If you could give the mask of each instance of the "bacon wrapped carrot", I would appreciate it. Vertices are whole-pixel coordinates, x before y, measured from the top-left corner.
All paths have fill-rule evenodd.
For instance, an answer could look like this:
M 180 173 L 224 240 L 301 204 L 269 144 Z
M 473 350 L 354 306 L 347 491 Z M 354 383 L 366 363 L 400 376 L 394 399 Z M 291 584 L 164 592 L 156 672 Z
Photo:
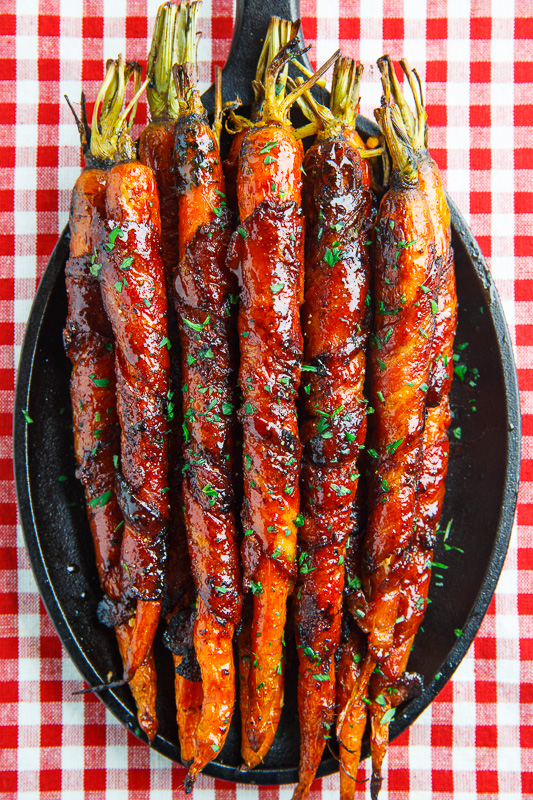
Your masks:
M 177 321 L 173 303 L 168 303 L 168 334 L 173 346 L 170 352 L 170 389 L 167 405 L 167 417 L 169 424 L 169 464 L 168 477 L 170 513 L 163 613 L 170 625 L 165 641 L 173 653 L 175 672 L 175 692 L 178 729 L 182 762 L 190 762 L 194 753 L 194 732 L 198 722 L 202 699 L 202 692 L 189 623 L 191 614 L 189 607 L 194 600 L 194 589 L 184 521 L 182 492 L 183 444 L 181 396 L 181 363 Z M 179 257 L 178 195 L 176 191 L 174 169 L 174 129 L 180 106 L 172 75 L 173 63 L 181 63 L 184 57 L 184 33 L 186 22 L 185 4 L 180 7 L 168 1 L 159 7 L 148 61 L 147 72 L 151 79 L 146 91 L 152 119 L 139 137 L 139 160 L 152 169 L 156 180 L 160 204 L 162 257 L 166 275 L 167 295 L 171 297 L 173 276 Z M 180 615 L 172 622 L 176 614 Z
M 365 493 L 363 479 L 359 481 L 355 502 L 352 507 L 351 528 L 346 545 L 344 594 L 341 641 L 338 652 L 338 665 L 336 679 L 336 693 L 337 713 L 342 714 L 349 703 L 353 692 L 357 684 L 366 653 L 366 638 L 359 629 L 351 612 L 351 608 L 355 597 L 362 592 L 361 552 L 364 536 L 363 516 L 365 515 L 364 501 Z M 355 794 L 356 785 L 355 778 L 358 769 L 362 739 L 367 719 L 366 705 L 362 701 L 359 713 L 352 716 L 350 726 L 345 734 L 344 747 L 339 751 L 341 800 L 352 800 Z M 359 471 L 364 475 L 363 458 L 360 458 Z
M 294 604 L 297 648 L 300 665 L 298 689 L 300 728 L 300 775 L 294 798 L 304 799 L 310 790 L 334 717 L 335 695 L 335 656 L 340 639 L 346 539 L 351 526 L 351 513 L 358 481 L 357 459 L 365 441 L 367 404 L 363 396 L 365 373 L 365 351 L 370 321 L 368 298 L 370 275 L 366 242 L 372 219 L 372 195 L 368 165 L 360 154 L 365 145 L 353 146 L 353 127 L 357 113 L 359 84 L 362 68 L 349 58 L 334 67 L 348 72 L 349 99 L 345 113 L 335 116 L 308 98 L 322 129 L 306 154 L 303 167 L 303 202 L 307 225 L 304 303 L 302 313 L 305 360 L 300 431 L 303 448 L 300 488 L 302 525 L 298 532 L 299 572 Z
M 160 615 L 166 528 L 168 518 L 167 477 L 167 429 L 165 416 L 169 377 L 165 282 L 159 243 L 160 224 L 157 191 L 151 170 L 133 159 L 133 146 L 124 125 L 125 116 L 136 103 L 142 87 L 120 118 L 116 115 L 109 125 L 110 136 L 98 136 L 98 147 L 103 156 L 117 162 L 109 171 L 106 184 L 105 217 L 96 227 L 100 241 L 98 252 L 100 286 L 105 310 L 111 324 L 116 343 L 115 370 L 117 385 L 117 408 L 121 429 L 120 469 L 117 461 L 118 499 L 125 519 L 120 557 L 123 568 L 122 599 L 136 608 L 125 665 L 125 679 L 130 680 L 144 661 L 150 649 Z M 120 87 L 124 79 L 119 68 L 112 80 Z M 95 141 L 95 125 L 91 139 Z
M 100 617 L 114 628 L 121 655 L 125 659 L 132 632 L 128 620 L 131 610 L 122 598 L 123 567 L 120 556 L 124 520 L 117 500 L 115 467 L 120 453 L 120 429 L 116 407 L 115 357 L 113 331 L 104 309 L 98 279 L 100 268 L 96 256 L 96 248 L 100 244 L 98 230 L 106 214 L 105 197 L 108 173 L 113 161 L 101 148 L 102 135 L 108 137 L 107 145 L 114 150 L 115 125 L 123 107 L 125 87 L 131 75 L 139 72 L 135 64 L 124 64 L 120 56 L 118 60 L 107 62 L 106 77 L 95 104 L 92 135 L 86 116 L 85 99 L 82 94 L 82 121 L 76 117 L 87 167 L 74 186 L 70 217 L 70 256 L 66 266 L 66 282 L 69 310 L 64 336 L 67 353 L 73 364 L 71 380 L 75 451 L 78 464 L 78 475 L 85 487 L 88 512 L 100 582 L 105 595 L 99 610 Z M 151 741 L 157 732 L 155 705 L 155 668 L 151 652 L 129 685 L 138 708 L 139 724 Z
M 369 490 L 369 514 L 363 560 L 365 592 L 368 605 L 362 611 L 361 626 L 368 634 L 368 651 L 356 689 L 338 724 L 339 743 L 343 747 L 352 714 L 359 712 L 372 671 L 390 655 L 399 608 L 401 583 L 409 562 L 415 517 L 416 497 L 422 464 L 426 399 L 430 371 L 431 347 L 434 332 L 439 278 L 432 221 L 427 200 L 420 188 L 414 157 L 397 108 L 384 99 L 376 115 L 391 153 L 393 167 L 390 189 L 381 201 L 376 227 L 374 254 L 375 319 L 370 354 L 370 400 L 374 412 L 369 452 L 371 471 Z
M 304 218 L 300 207 L 302 150 L 287 122 L 287 109 L 307 84 L 285 98 L 276 94 L 276 79 L 287 60 L 299 51 L 295 38 L 283 48 L 267 69 L 261 122 L 247 131 L 242 143 L 237 184 L 237 193 L 241 225 L 234 237 L 232 257 L 242 281 L 239 329 L 241 360 L 239 377 L 243 398 L 240 414 L 243 425 L 244 471 L 244 500 L 242 518 L 245 535 L 242 552 L 245 590 L 253 594 L 253 611 L 251 627 L 251 653 L 245 726 L 247 744 L 243 751 L 266 752 L 274 737 L 282 703 L 284 663 L 283 638 L 288 593 L 292 590 L 296 569 L 296 519 L 299 509 L 299 471 L 301 447 L 298 436 L 295 401 L 299 386 L 302 351 L 299 310 L 303 297 Z
M 198 600 L 194 625 L 194 647 L 201 674 L 203 700 L 194 736 L 194 752 L 185 783 L 185 791 L 191 791 L 196 775 L 222 748 L 228 732 L 235 702 L 235 674 L 233 656 L 233 634 L 240 617 L 242 599 L 234 505 L 234 492 L 237 355 L 235 324 L 237 280 L 226 264 L 226 253 L 231 231 L 231 218 L 225 203 L 225 190 L 218 142 L 208 123 L 195 83 L 196 19 L 199 3 L 193 2 L 182 5 L 185 15 L 185 42 L 183 63 L 175 68 L 176 89 L 180 108 L 175 129 L 175 176 L 179 207 L 179 244 L 180 260 L 174 274 L 173 288 L 182 352 L 184 457 L 183 491 L 187 537 Z
M 397 685 L 403 675 L 414 637 L 422 621 L 426 609 L 434 544 L 443 504 L 449 449 L 447 433 L 451 420 L 448 397 L 453 375 L 453 342 L 456 328 L 457 306 L 453 253 L 451 246 L 450 215 L 438 167 L 427 150 L 427 125 L 421 85 L 417 75 L 411 71 L 405 59 L 400 62 L 409 82 L 416 104 L 416 119 L 407 104 L 396 77 L 391 59 L 387 55 L 377 62 L 385 78 L 385 87 L 390 80 L 391 90 L 415 153 L 421 189 L 427 198 L 435 234 L 436 254 L 440 269 L 438 305 L 431 355 L 431 367 L 427 397 L 428 408 L 423 441 L 423 466 L 417 493 L 416 518 L 409 567 L 403 579 L 399 614 L 394 633 L 394 653 L 383 666 L 383 671 L 388 675 L 390 692 L 397 692 Z M 388 723 L 382 722 L 390 699 L 383 692 L 386 702 L 374 703 L 371 709 L 372 728 L 371 745 L 373 767 L 372 788 L 373 797 L 377 797 L 381 781 L 381 766 L 388 741 Z M 403 659 L 397 655 L 403 651 L 406 655 Z M 418 93 L 415 85 L 414 75 L 418 83 Z

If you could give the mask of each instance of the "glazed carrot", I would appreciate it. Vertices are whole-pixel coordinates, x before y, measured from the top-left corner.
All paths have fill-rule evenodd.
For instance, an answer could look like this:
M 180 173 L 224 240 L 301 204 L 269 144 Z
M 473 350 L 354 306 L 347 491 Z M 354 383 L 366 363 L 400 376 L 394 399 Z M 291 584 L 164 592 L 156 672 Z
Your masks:
M 121 560 L 124 568 L 122 591 L 123 597 L 136 605 L 135 620 L 125 666 L 125 679 L 130 680 L 149 652 L 160 614 L 166 527 L 168 518 L 167 475 L 166 405 L 169 378 L 165 280 L 159 252 L 160 219 L 156 186 L 151 170 L 132 159 L 133 147 L 124 124 L 125 115 L 138 99 L 139 91 L 127 110 L 110 124 L 112 138 L 106 137 L 93 125 L 92 140 L 96 139 L 101 152 L 117 162 L 108 173 L 106 189 L 106 215 L 99 228 L 100 244 L 98 251 L 100 285 L 105 310 L 112 326 L 116 344 L 115 365 L 117 384 L 117 407 L 121 430 L 121 455 L 118 475 L 119 501 L 125 520 L 121 550 Z M 120 87 L 123 79 L 118 63 L 115 83 Z
M 375 114 L 391 151 L 393 170 L 390 189 L 381 201 L 376 227 L 374 255 L 375 261 L 375 318 L 370 354 L 371 404 L 374 409 L 369 454 L 372 458 L 369 491 L 369 515 L 363 561 L 367 607 L 360 623 L 368 633 L 368 652 L 357 686 L 343 719 L 339 721 L 339 737 L 341 748 L 348 731 L 352 710 L 359 706 L 375 664 L 380 664 L 389 656 L 393 645 L 402 578 L 409 563 L 409 548 L 412 539 L 417 490 L 422 464 L 426 395 L 428 388 L 432 342 L 437 308 L 438 274 L 433 228 L 427 200 L 420 188 L 412 151 L 402 130 L 398 109 L 385 100 Z
M 175 185 L 174 164 L 174 129 L 180 108 L 172 75 L 172 65 L 183 60 L 183 37 L 186 20 L 185 6 L 179 8 L 175 3 L 167 2 L 160 6 L 157 14 L 147 68 L 151 81 L 147 89 L 147 96 L 152 119 L 139 137 L 139 160 L 152 169 L 156 180 L 160 204 L 162 257 L 166 275 L 167 293 L 171 297 L 173 274 L 179 259 L 178 199 Z M 170 351 L 170 391 L 167 406 L 167 417 L 169 424 L 169 464 L 168 477 L 170 513 L 163 613 L 169 623 L 172 616 L 194 602 L 194 592 L 183 511 L 182 482 L 183 417 L 180 399 L 182 384 L 178 327 L 173 303 L 169 303 L 168 312 L 169 338 L 173 345 Z M 193 709 L 201 708 L 201 682 L 188 680 L 182 657 L 174 651 L 181 648 L 175 635 L 171 638 L 175 670 L 175 689 L 178 729 L 182 761 L 187 762 L 193 758 L 195 725 Z
M 175 128 L 175 176 L 179 208 L 179 262 L 174 272 L 173 294 L 178 320 L 182 359 L 184 440 L 183 445 L 183 494 L 188 544 L 198 599 L 194 627 L 194 646 L 201 674 L 203 701 L 194 736 L 194 754 L 185 783 L 185 790 L 190 792 L 198 772 L 223 748 L 233 713 L 235 697 L 235 674 L 233 656 L 233 634 L 240 617 L 242 598 L 234 506 L 237 342 L 235 334 L 236 278 L 226 265 L 226 253 L 233 223 L 225 202 L 225 187 L 217 138 L 209 126 L 195 83 L 196 21 L 199 3 L 183 4 L 185 40 L 183 64 L 175 67 L 176 88 L 180 109 Z
M 367 241 L 372 219 L 372 197 L 369 168 L 352 141 L 348 127 L 356 121 L 361 67 L 344 58 L 342 67 L 349 75 L 350 112 L 337 117 L 307 98 L 322 129 L 306 154 L 303 167 L 303 203 L 307 224 L 304 303 L 301 316 L 304 339 L 304 369 L 300 434 L 303 446 L 302 469 L 300 485 L 302 525 L 298 532 L 299 572 L 294 604 L 296 637 L 300 665 L 298 689 L 300 728 L 300 779 L 293 798 L 303 800 L 310 790 L 334 717 L 335 693 L 335 656 L 340 639 L 346 541 L 351 525 L 351 512 L 359 477 L 357 461 L 365 440 L 367 404 L 363 394 L 365 375 L 365 351 L 370 322 L 368 298 L 370 277 Z
M 299 51 L 294 39 L 280 51 L 267 70 L 262 120 L 247 132 L 242 143 L 237 184 L 237 193 L 241 225 L 234 237 L 232 257 L 242 280 L 239 326 L 241 361 L 239 377 L 243 398 L 240 415 L 243 424 L 244 472 L 244 501 L 242 519 L 245 535 L 242 552 L 245 590 L 253 594 L 252 635 L 252 657 L 248 684 L 246 736 L 251 749 L 257 754 L 273 741 L 282 700 L 284 661 L 283 638 L 286 615 L 286 601 L 295 579 L 296 541 L 295 520 L 299 510 L 299 467 L 301 447 L 298 436 L 295 399 L 299 385 L 302 342 L 298 312 L 303 298 L 303 257 L 304 219 L 300 207 L 302 150 L 288 124 L 287 109 L 303 88 L 285 98 L 276 94 L 276 79 L 285 62 Z
M 363 480 L 359 482 L 355 501 L 352 507 L 351 528 L 346 547 L 344 596 L 341 641 L 338 652 L 338 666 L 336 678 L 336 693 L 337 711 L 339 718 L 343 716 L 360 677 L 361 670 L 366 654 L 366 638 L 358 628 L 351 610 L 356 598 L 362 591 L 362 578 L 361 553 L 364 536 L 364 519 L 366 515 L 364 500 L 366 494 Z M 339 751 L 341 800 L 353 800 L 356 788 L 356 778 L 360 757 L 361 743 L 367 720 L 367 706 L 361 698 L 358 709 L 353 712 L 349 727 L 345 733 L 344 746 Z M 364 477 L 365 470 L 363 457 L 358 469 Z
M 252 83 L 254 94 L 254 102 L 252 106 L 249 119 L 245 117 L 231 113 L 231 127 L 230 131 L 234 133 L 228 155 L 223 164 L 226 186 L 227 203 L 230 209 L 237 211 L 237 179 L 240 153 L 242 142 L 247 130 L 252 127 L 261 117 L 261 111 L 264 98 L 264 85 L 266 72 L 269 65 L 281 48 L 297 35 L 300 28 L 300 21 L 292 22 L 272 15 L 258 63 L 255 78 Z M 277 88 L 278 94 L 284 94 L 289 66 L 287 62 L 277 79 Z
M 131 637 L 131 629 L 127 622 L 131 609 L 120 593 L 123 574 L 120 552 L 124 522 L 115 491 L 116 478 L 115 463 L 120 453 L 120 430 L 116 407 L 115 357 L 112 329 L 105 313 L 98 281 L 99 266 L 95 250 L 100 243 L 98 231 L 105 214 L 105 195 L 108 173 L 113 161 L 100 151 L 101 129 L 113 140 L 112 127 L 122 110 L 125 87 L 131 75 L 138 72 L 136 65 L 123 63 L 120 56 L 117 62 L 108 61 L 105 80 L 96 102 L 92 135 L 86 118 L 85 99 L 82 94 L 82 121 L 77 120 L 87 166 L 75 185 L 72 198 L 70 221 L 71 239 L 69 260 L 66 267 L 66 283 L 69 302 L 69 314 L 64 335 L 67 352 L 73 363 L 71 382 L 71 395 L 73 407 L 75 451 L 79 467 L 78 474 L 85 486 L 90 525 L 93 536 L 100 582 L 105 594 L 99 609 L 99 618 L 114 628 L 123 658 Z M 139 724 L 151 741 L 157 732 L 157 720 L 155 708 L 155 689 L 148 689 L 155 671 L 151 652 L 146 658 L 130 688 L 137 704 Z
M 395 669 L 387 664 L 386 670 L 390 675 L 392 688 L 398 683 L 404 671 L 411 644 L 424 616 L 430 580 L 434 544 L 443 504 L 449 449 L 447 433 L 451 420 L 448 397 L 453 375 L 453 345 L 457 316 L 457 305 L 453 253 L 451 245 L 450 214 L 439 170 L 427 149 L 428 132 L 421 85 L 417 75 L 411 71 L 405 59 L 400 62 L 410 84 L 416 107 L 416 118 L 406 102 L 396 77 L 391 59 L 386 55 L 377 62 L 385 78 L 385 87 L 390 82 L 392 92 L 414 151 L 421 189 L 427 198 L 435 234 L 436 254 L 439 271 L 439 291 L 435 330 L 432 345 L 429 384 L 426 400 L 428 408 L 423 440 L 423 466 L 417 493 L 415 530 L 408 569 L 403 579 L 398 619 L 394 630 L 395 653 L 408 646 L 405 662 Z M 381 765 L 388 741 L 388 724 L 381 721 L 372 725 L 371 745 L 373 765 L 372 791 L 375 798 L 381 785 Z M 374 711 L 373 716 L 380 717 L 379 711 Z M 414 75 L 418 83 L 418 93 L 415 84 Z

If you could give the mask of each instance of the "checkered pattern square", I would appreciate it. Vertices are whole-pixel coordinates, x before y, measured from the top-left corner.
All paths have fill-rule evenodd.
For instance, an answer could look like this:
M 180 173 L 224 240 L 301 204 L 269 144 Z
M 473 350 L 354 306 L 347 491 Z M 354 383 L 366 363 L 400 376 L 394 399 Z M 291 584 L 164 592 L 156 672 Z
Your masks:
M 488 261 L 502 299 L 516 353 L 521 394 L 523 434 L 522 477 L 516 523 L 507 560 L 492 604 L 472 647 L 453 678 L 419 720 L 389 748 L 382 800 L 515 800 L 533 796 L 533 238 L 533 5 L 527 0 L 499 3 L 481 0 L 302 0 L 303 29 L 315 63 L 324 61 L 337 47 L 366 63 L 361 112 L 370 117 L 381 96 L 375 58 L 388 51 L 395 60 L 404 54 L 417 68 L 425 83 L 432 151 L 442 169 L 447 188 L 466 217 Z M 103 60 L 120 52 L 144 63 L 158 0 L 12 0 L 3 4 L 0 38 L 0 519 L 0 796 L 47 800 L 165 800 L 182 796 L 183 770 L 133 739 L 93 696 L 72 696 L 80 677 L 66 656 L 39 599 L 17 522 L 11 454 L 15 370 L 32 298 L 56 240 L 67 220 L 70 192 L 81 166 L 77 133 L 62 95 L 78 100 L 81 88 L 93 98 L 102 77 Z M 200 76 L 204 88 L 212 81 L 214 64 L 223 64 L 229 49 L 234 13 L 232 0 L 205 0 L 201 11 Z M 201 775 L 194 790 L 194 800 L 265 800 L 290 798 L 290 788 L 237 787 Z M 338 775 L 314 782 L 310 800 L 332 800 L 339 795 Z M 141 108 L 138 126 L 147 119 Z M 369 777 L 366 764 L 359 776 Z

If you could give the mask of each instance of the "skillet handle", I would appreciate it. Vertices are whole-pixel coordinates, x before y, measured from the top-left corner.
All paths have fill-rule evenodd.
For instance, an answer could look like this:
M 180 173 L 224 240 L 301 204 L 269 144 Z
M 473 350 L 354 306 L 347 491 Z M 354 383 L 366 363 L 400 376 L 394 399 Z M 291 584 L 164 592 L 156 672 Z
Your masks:
M 222 75 L 222 96 L 224 102 L 240 97 L 243 105 L 251 105 L 254 98 L 251 82 L 255 77 L 257 64 L 271 16 L 275 16 L 294 21 L 300 19 L 300 0 L 238 0 L 234 30 L 230 50 Z M 201 98 L 207 113 L 214 113 L 214 89 L 212 85 Z

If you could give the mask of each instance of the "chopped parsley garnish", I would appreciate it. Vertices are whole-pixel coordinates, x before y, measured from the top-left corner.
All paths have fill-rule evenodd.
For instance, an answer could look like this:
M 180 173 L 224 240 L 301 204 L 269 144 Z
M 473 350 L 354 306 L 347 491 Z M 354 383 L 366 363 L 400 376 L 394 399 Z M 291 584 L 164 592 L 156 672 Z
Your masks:
M 342 252 L 339 246 L 333 246 L 330 250 L 329 246 L 325 251 L 324 260 L 331 268 L 340 260 L 342 256 Z
M 247 239 L 249 235 L 244 228 L 240 227 L 237 230 L 241 237 L 245 240 Z
M 284 283 L 278 283 L 271 285 L 270 288 L 273 294 L 275 295 L 279 293 L 284 287 Z
M 94 373 L 89 376 L 90 380 L 91 379 L 95 386 L 102 388 L 108 387 L 109 385 L 109 379 L 101 378 L 97 378 L 95 373 L 94 375 Z
M 381 725 L 387 724 L 391 722 L 394 718 L 396 713 L 396 709 L 394 708 L 389 708 L 386 712 L 381 720 Z
M 101 507 L 106 504 L 109 500 L 111 498 L 112 494 L 111 490 L 106 491 L 106 492 L 99 496 L 90 500 L 88 505 L 92 508 Z
M 23 415 L 27 424 L 29 424 L 33 423 L 33 420 L 25 409 L 21 409 L 21 412 Z
M 122 238 L 126 237 L 123 231 L 119 226 L 110 232 L 108 241 L 105 245 L 108 251 L 112 251 L 115 245 L 116 238 L 119 236 Z
M 278 144 L 278 140 L 273 140 L 264 145 L 259 152 L 259 154 L 263 154 L 267 153 L 274 147 Z
M 204 326 L 208 324 L 210 320 L 210 315 L 209 313 L 203 323 L 196 323 L 189 320 L 183 317 L 183 321 L 188 327 L 197 332 L 201 332 L 203 330 Z

